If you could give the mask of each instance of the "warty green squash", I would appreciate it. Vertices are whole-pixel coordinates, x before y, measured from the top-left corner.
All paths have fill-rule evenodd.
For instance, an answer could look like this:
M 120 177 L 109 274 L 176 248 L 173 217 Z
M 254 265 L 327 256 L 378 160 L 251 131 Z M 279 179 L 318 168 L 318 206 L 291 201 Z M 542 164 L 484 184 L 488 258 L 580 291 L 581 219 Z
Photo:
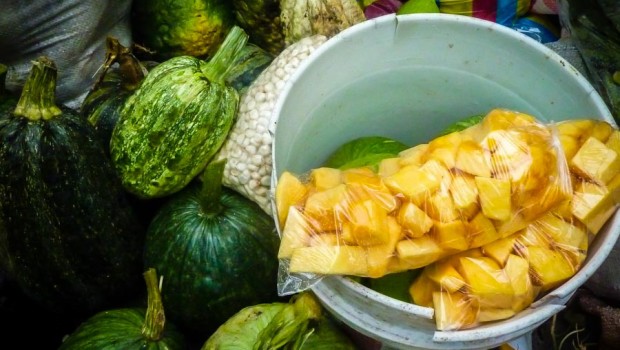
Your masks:
M 112 350 L 120 349 L 125 350 L 181 350 L 186 349 L 186 341 L 184 336 L 174 324 L 166 321 L 164 307 L 161 298 L 160 287 L 155 268 L 149 268 L 143 273 L 146 284 L 147 296 L 147 303 L 146 308 L 118 308 L 99 312 L 86 320 L 73 332 L 65 339 L 58 350 L 81 350 L 85 349 Z
M 224 42 L 213 58 L 207 62 L 191 56 L 176 57 L 161 63 L 151 70 L 138 88 L 130 95 L 122 109 L 110 141 L 110 152 L 113 163 L 126 190 L 142 198 L 165 197 L 182 189 L 201 171 L 209 160 L 221 146 L 234 122 L 239 101 L 239 93 L 225 83 L 226 75 L 236 57 L 247 42 L 248 36 L 240 27 L 234 27 L 227 36 Z
M 209 163 L 201 181 L 194 182 L 180 192 L 170 197 L 156 215 L 148 228 L 145 249 L 145 266 L 152 266 L 162 275 L 166 285 L 162 292 L 162 298 L 170 318 L 176 324 L 194 334 L 208 334 L 245 306 L 275 301 L 278 297 L 276 287 L 278 266 L 277 255 L 279 240 L 273 219 L 261 210 L 259 206 L 232 190 L 221 186 L 224 161 Z
M 35 60 L 16 107 L 0 114 L 0 227 L 0 264 L 26 295 L 46 309 L 63 313 L 83 313 L 98 309 L 131 296 L 140 284 L 138 277 L 142 271 L 141 256 L 145 230 L 134 214 L 110 163 L 90 124 L 76 112 L 54 103 L 57 73 L 54 62 L 45 56 Z

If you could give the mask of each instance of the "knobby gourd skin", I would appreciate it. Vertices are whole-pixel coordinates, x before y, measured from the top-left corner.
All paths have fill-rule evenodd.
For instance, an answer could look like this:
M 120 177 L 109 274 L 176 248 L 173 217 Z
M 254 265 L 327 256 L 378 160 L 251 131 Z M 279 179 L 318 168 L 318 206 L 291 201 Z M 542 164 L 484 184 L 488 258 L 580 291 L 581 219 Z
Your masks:
M 127 100 L 121 111 L 119 120 L 112 133 L 110 144 L 110 152 L 113 163 L 126 190 L 141 198 L 165 197 L 182 189 L 198 174 L 221 146 L 234 122 L 239 100 L 238 91 L 224 83 L 230 64 L 247 42 L 247 34 L 238 27 L 234 27 L 212 60 L 207 62 L 188 56 L 176 57 L 161 63 L 148 73 L 140 86 Z
M 131 209 L 109 161 L 90 124 L 74 111 L 54 104 L 56 73 L 54 63 L 44 57 L 33 63 L 32 71 L 17 107 L 0 115 L 0 215 L 0 262 L 23 291 L 36 302 L 53 311 L 87 313 L 123 299 L 139 287 L 144 230 Z

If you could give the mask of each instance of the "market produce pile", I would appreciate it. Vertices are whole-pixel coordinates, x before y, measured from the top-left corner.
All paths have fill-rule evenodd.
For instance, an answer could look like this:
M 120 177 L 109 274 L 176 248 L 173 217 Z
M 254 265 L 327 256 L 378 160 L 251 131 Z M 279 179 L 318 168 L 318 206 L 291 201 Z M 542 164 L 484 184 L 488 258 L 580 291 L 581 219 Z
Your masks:
M 127 344 L 124 348 L 283 349 L 352 349 L 356 347 L 310 292 L 278 293 L 283 273 L 341 274 L 372 279 L 414 271 L 417 279 L 401 293 L 407 301 L 436 308 L 437 329 L 459 329 L 511 316 L 577 272 L 587 254 L 588 244 L 619 203 L 620 133 L 607 123 L 590 120 L 555 125 L 557 132 L 528 115 L 512 111 L 494 110 L 424 145 L 411 146 L 380 136 L 346 145 L 307 177 L 284 173 L 276 190 L 276 213 L 272 212 L 271 175 L 272 114 L 278 95 L 304 60 L 340 31 L 384 13 L 441 12 L 479 17 L 507 25 L 544 43 L 559 36 L 557 19 L 534 0 L 515 0 L 508 11 L 450 5 L 448 1 L 435 1 L 435 7 L 412 6 L 413 1 L 301 0 L 213 0 L 191 1 L 124 1 L 132 31 L 123 33 L 123 22 L 104 39 L 93 20 L 92 35 L 79 38 L 96 40 L 96 49 L 88 50 L 88 64 L 68 62 L 67 56 L 82 57 L 72 50 L 45 51 L 19 47 L 22 57 L 0 54 L 0 308 L 10 309 L 16 290 L 22 303 L 45 316 L 46 327 L 65 326 L 48 339 L 30 339 L 58 349 L 81 349 L 110 343 Z M 355 201 L 347 200 L 347 225 L 342 225 L 338 196 L 353 196 Z M 5 304 L 4 286 L 11 289 Z M 507 276 L 504 280 L 496 278 L 499 270 Z M 1 52 L 8 46 L 0 39 Z M 9 318 L 22 311 L 10 310 Z

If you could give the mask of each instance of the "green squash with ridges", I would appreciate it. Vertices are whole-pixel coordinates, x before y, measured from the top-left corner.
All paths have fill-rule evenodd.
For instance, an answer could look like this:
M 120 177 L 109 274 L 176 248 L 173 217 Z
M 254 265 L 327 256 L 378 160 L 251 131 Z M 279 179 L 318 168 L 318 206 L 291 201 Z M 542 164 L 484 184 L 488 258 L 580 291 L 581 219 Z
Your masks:
M 230 64 L 247 42 L 247 35 L 240 27 L 234 27 L 212 60 L 207 62 L 190 56 L 176 57 L 163 62 L 150 71 L 138 89 L 127 99 L 111 137 L 110 152 L 113 163 L 126 190 L 142 198 L 165 197 L 182 189 L 202 170 L 212 156 L 219 150 L 234 122 L 239 101 L 239 92 L 224 83 Z
M 18 103 L 14 110 L 0 115 L 0 170 L 0 221 L 4 227 L 0 235 L 0 264 L 26 295 L 45 308 L 54 312 L 81 314 L 101 308 L 129 297 L 139 288 L 142 268 L 140 257 L 144 240 L 144 227 L 140 224 L 131 207 L 100 142 L 95 135 L 93 127 L 75 111 L 54 104 L 57 71 L 53 62 L 44 56 L 34 62 Z

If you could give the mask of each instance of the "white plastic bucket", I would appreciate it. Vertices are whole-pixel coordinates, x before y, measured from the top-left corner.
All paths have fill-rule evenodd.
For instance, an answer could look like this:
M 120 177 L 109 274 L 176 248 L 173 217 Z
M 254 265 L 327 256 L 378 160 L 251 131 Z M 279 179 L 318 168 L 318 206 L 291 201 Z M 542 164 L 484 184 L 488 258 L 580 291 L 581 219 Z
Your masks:
M 318 166 L 341 144 L 356 137 L 374 135 L 391 137 L 411 145 L 429 141 L 448 125 L 466 116 L 484 113 L 496 107 L 508 108 L 528 113 L 546 122 L 583 118 L 603 119 L 615 124 L 610 111 L 590 83 L 564 59 L 543 45 L 513 30 L 492 22 L 461 16 L 442 14 L 412 14 L 403 16 L 387 15 L 353 26 L 327 41 L 304 62 L 285 87 L 274 112 L 272 130 L 274 136 L 273 151 L 272 198 L 279 175 L 285 170 L 302 173 Z M 530 349 L 532 331 L 561 310 L 572 295 L 604 261 L 620 235 L 620 215 L 616 214 L 597 236 L 584 265 L 574 277 L 515 317 L 467 330 L 447 332 L 436 331 L 432 310 L 389 298 L 343 277 L 326 277 L 312 288 L 325 307 L 349 327 L 382 343 L 385 348 L 410 349 L 487 349 L 509 342 L 519 349 Z

